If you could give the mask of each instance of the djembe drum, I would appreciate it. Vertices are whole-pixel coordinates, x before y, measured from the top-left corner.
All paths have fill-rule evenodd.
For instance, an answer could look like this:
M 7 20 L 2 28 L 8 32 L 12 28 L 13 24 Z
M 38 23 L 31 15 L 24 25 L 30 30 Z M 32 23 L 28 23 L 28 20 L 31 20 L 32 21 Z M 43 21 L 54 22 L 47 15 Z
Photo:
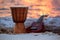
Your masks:
M 24 23 L 26 19 L 28 10 L 28 7 L 11 7 L 12 15 L 13 21 L 15 22 L 14 33 L 25 33 L 26 29 L 25 31 Z

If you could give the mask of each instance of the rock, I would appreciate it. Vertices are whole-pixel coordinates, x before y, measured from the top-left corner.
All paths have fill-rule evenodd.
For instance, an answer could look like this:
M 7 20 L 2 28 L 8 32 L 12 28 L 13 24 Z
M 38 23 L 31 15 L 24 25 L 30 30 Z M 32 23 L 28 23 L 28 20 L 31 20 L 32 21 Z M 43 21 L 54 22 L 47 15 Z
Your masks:
M 59 34 L 60 30 L 60 17 L 51 18 L 49 17 L 45 19 L 44 20 L 45 29 L 53 32 L 58 32 Z M 13 23 L 15 22 L 13 22 L 11 17 L 3 17 L 5 18 L 0 18 L 0 29 L 3 28 L 5 30 L 6 27 L 8 31 L 9 29 L 8 33 L 11 32 L 13 32 L 13 28 L 15 24 Z M 37 21 L 37 19 L 31 18 L 27 19 L 26 19 L 25 23 L 23 24 L 25 24 L 25 28 L 29 27 L 29 25 L 30 27 L 32 23 Z

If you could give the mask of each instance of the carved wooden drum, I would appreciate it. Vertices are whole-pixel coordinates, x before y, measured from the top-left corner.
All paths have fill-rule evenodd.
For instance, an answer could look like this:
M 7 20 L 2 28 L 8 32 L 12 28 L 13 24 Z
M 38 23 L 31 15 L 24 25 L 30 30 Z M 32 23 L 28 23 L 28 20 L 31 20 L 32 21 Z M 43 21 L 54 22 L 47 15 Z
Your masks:
M 28 7 L 11 7 L 12 14 L 13 20 L 15 23 L 24 23 L 26 19 L 28 10 Z

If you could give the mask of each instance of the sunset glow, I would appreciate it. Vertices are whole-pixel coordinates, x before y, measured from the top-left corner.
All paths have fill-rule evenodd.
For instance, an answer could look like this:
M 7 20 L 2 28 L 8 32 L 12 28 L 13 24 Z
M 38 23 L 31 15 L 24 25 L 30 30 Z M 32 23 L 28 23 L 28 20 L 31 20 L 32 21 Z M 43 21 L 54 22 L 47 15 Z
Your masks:
M 32 18 L 37 18 L 41 16 L 39 15 L 46 15 L 46 14 L 52 17 L 54 17 L 58 15 L 57 13 L 60 13 L 60 11 L 54 11 L 53 7 L 54 8 L 56 7 L 54 6 L 53 6 L 52 1 L 54 0 L 20 0 L 22 1 L 18 0 L 14 0 L 16 1 L 13 3 L 8 2 L 10 3 L 8 3 L 5 1 L 6 6 L 5 4 L 4 8 L 9 8 L 13 5 L 17 6 L 14 4 L 21 4 L 18 6 L 20 6 L 24 5 L 29 7 L 28 13 L 28 17 L 27 18 L 31 17 Z M 1 4 L 0 8 L 4 7 L 2 6 Z M 1 0 L 0 3 L 2 2 Z M 9 11 L 10 11 L 10 10 L 9 9 Z M 5 12 L 5 11 L 4 10 L 4 12 Z M 1 15 L 1 14 L 0 13 L 0 15 Z M 7 13 L 7 15 L 8 15 L 8 14 Z M 5 14 L 5 16 L 6 16 L 6 15 Z
M 39 14 L 39 15 L 46 15 L 46 14 L 49 14 L 49 16 L 52 9 L 51 0 L 46 0 L 46 1 L 45 0 L 39 1 L 37 0 L 35 1 L 35 0 L 26 0 L 24 2 L 26 2 L 24 3 L 25 5 L 30 6 L 30 5 L 34 5 L 34 6 L 32 7 L 32 9 L 40 9 L 40 11 L 33 11 L 31 12 L 32 13 L 32 17 L 34 16 L 35 17 L 37 18 L 38 16 L 36 16 L 36 14 Z M 38 6 L 36 6 L 37 4 Z M 35 4 L 35 5 L 34 4 Z

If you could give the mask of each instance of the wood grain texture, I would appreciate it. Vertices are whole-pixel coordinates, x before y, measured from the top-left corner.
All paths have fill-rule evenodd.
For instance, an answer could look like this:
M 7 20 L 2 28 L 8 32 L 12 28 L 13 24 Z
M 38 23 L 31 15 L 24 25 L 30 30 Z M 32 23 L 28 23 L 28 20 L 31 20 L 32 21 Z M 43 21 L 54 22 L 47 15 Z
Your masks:
M 14 33 L 18 34 L 23 33 L 25 33 L 25 30 L 24 23 L 16 23 L 14 29 Z

